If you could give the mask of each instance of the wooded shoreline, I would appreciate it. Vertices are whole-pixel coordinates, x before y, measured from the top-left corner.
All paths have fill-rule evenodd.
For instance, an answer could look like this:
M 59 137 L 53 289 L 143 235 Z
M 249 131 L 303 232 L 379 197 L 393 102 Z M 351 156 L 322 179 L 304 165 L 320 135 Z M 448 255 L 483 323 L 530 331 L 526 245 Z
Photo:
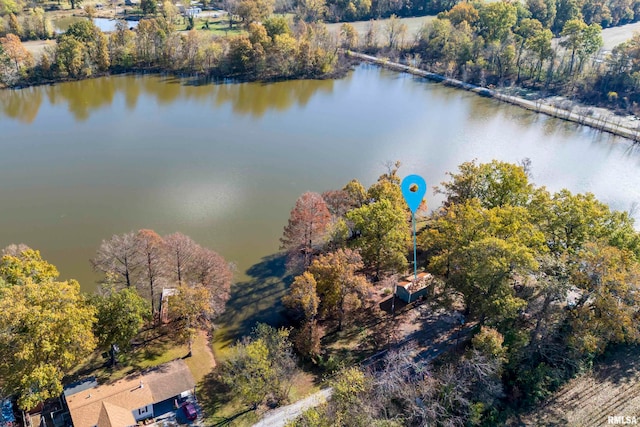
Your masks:
M 622 126 L 619 121 L 614 122 L 605 117 L 596 118 L 574 112 L 570 110 L 546 104 L 540 101 L 532 101 L 520 97 L 504 94 L 492 89 L 479 86 L 456 79 L 450 78 L 415 67 L 387 60 L 388 59 L 351 51 L 345 51 L 348 56 L 379 65 L 395 71 L 404 72 L 438 82 L 444 85 L 469 91 L 484 97 L 491 98 L 556 118 L 587 126 L 605 132 L 631 140 L 635 143 L 640 141 L 640 131 Z

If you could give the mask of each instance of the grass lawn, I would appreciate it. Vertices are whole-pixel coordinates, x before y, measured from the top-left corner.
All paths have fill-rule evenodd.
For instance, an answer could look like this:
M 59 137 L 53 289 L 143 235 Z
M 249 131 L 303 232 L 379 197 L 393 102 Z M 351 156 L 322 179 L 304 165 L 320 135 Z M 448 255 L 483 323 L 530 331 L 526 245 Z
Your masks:
M 229 30 L 228 20 L 221 18 L 199 18 L 194 19 L 194 29 L 201 31 L 207 31 L 220 36 L 233 36 L 247 33 L 239 24 L 234 24 L 233 28 Z M 186 31 L 188 22 L 185 18 L 174 25 L 178 31 Z M 208 28 L 206 28 L 206 24 L 208 21 Z
M 143 331 L 138 338 L 139 342 L 130 353 L 120 358 L 118 365 L 114 369 L 109 364 L 109 359 L 105 358 L 103 353 L 96 351 L 69 376 L 73 379 L 94 375 L 101 382 L 113 381 L 146 368 L 157 366 L 175 359 L 185 357 L 188 352 L 187 344 L 176 344 L 166 325 L 154 329 Z M 194 341 L 192 349 L 192 356 L 184 359 L 197 383 L 201 382 L 205 377 L 215 366 L 215 362 L 208 344 L 205 333 L 199 333 Z

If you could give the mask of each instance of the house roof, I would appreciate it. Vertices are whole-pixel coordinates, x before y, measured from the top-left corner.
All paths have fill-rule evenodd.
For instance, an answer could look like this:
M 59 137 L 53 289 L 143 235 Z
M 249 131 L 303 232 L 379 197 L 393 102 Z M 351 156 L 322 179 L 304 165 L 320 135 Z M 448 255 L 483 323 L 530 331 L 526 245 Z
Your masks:
M 130 376 L 111 383 L 80 391 L 66 398 L 72 419 L 74 427 L 92 427 L 96 425 L 103 427 L 122 427 L 129 424 L 114 423 L 104 424 L 111 420 L 111 416 L 121 418 L 123 410 L 130 412 L 136 409 L 171 398 L 195 387 L 195 380 L 183 360 L 179 359 L 139 374 Z M 99 420 L 104 423 L 99 425 Z
M 429 285 L 433 277 L 430 273 L 422 272 L 417 274 L 417 282 L 413 275 L 402 278 L 404 279 L 397 284 L 401 287 L 412 293 L 417 291 Z
M 196 384 L 191 372 L 182 359 L 178 359 L 160 366 L 153 370 L 147 372 L 144 376 L 145 383 L 148 384 L 153 396 L 154 402 L 160 402 L 172 398 L 185 391 L 193 389 Z
M 80 392 L 97 386 L 98 384 L 95 377 L 91 376 L 69 385 L 64 388 L 64 396 L 67 397 Z
M 114 405 L 108 402 L 102 402 L 102 405 L 97 424 L 98 427 L 112 427 L 116 426 L 123 427 L 136 426 L 136 421 L 132 414 L 131 410 Z

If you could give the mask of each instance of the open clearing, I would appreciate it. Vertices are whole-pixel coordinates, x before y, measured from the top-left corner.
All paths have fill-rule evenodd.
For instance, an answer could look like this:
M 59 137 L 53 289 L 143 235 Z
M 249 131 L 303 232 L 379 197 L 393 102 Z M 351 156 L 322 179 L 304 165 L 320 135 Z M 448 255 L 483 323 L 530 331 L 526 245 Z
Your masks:
M 604 41 L 603 50 L 611 50 L 617 45 L 626 41 L 632 37 L 634 33 L 640 31 L 640 21 L 635 23 L 629 24 L 617 27 L 607 28 L 602 31 L 603 43 Z
M 381 43 L 387 39 L 387 33 L 386 29 L 389 19 L 380 19 L 382 20 L 364 21 L 357 21 L 348 23 L 355 28 L 361 41 L 363 40 L 368 30 L 371 23 L 374 22 L 377 27 L 377 42 Z M 424 16 L 420 17 L 401 18 L 401 22 L 407 26 L 407 30 L 405 40 L 407 42 L 413 41 L 420 28 L 427 23 L 437 18 L 434 16 Z M 340 28 L 343 23 L 331 23 L 326 25 L 330 33 L 338 36 L 340 32 Z
M 535 414 L 526 416 L 521 420 L 510 425 L 515 426 L 560 426 L 591 427 L 608 425 L 608 416 L 634 416 L 640 419 L 640 361 L 638 357 L 639 348 L 635 346 L 628 346 L 616 350 L 594 369 L 593 373 L 586 374 L 572 380 L 556 393 L 544 404 L 537 409 Z

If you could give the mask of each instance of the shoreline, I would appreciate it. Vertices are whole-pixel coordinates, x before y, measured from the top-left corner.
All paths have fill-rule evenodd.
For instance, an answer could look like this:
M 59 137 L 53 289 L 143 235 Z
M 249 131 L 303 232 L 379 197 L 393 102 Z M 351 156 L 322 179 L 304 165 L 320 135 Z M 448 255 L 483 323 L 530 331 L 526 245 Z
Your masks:
M 560 97 L 542 98 L 534 101 L 515 96 L 502 93 L 494 89 L 479 86 L 410 66 L 369 55 L 351 51 L 344 51 L 347 56 L 382 66 L 395 71 L 403 72 L 428 79 L 448 86 L 469 91 L 484 97 L 491 98 L 523 108 L 531 111 L 578 124 L 583 125 L 627 139 L 634 143 L 640 142 L 640 120 L 634 129 L 625 124 L 636 119 L 631 116 L 625 118 L 615 115 L 612 111 L 592 106 L 580 106 L 565 98 Z M 595 116 L 593 114 L 595 109 L 606 112 L 606 114 Z M 565 102 L 570 104 L 570 110 L 564 107 Z

